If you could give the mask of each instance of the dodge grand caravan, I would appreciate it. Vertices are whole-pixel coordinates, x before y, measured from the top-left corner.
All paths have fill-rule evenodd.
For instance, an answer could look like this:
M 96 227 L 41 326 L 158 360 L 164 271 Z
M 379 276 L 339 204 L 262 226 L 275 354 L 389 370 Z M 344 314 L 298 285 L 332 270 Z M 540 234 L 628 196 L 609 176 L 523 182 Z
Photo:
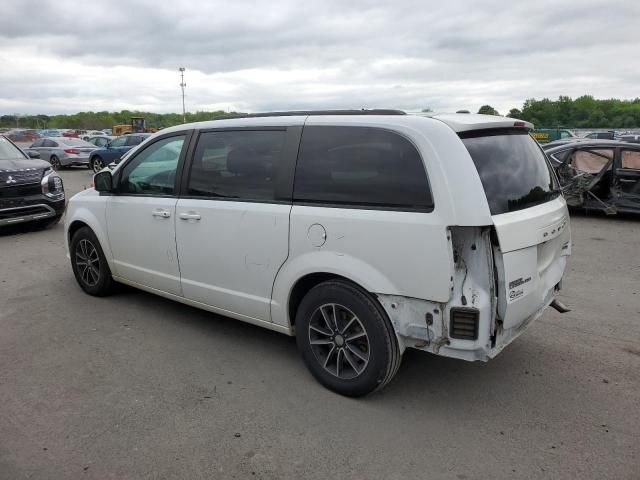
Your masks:
M 65 220 L 67 246 L 73 271 L 81 288 L 90 295 L 107 295 L 117 281 L 196 307 L 295 336 L 305 364 L 320 383 L 342 395 L 359 396 L 381 388 L 396 374 L 404 349 L 413 348 L 458 359 L 486 361 L 496 355 L 549 307 L 564 308 L 556 299 L 571 246 L 567 206 L 545 155 L 529 134 L 532 124 L 498 116 L 451 114 L 418 116 L 386 111 L 298 112 L 256 115 L 176 126 L 154 135 L 135 149 L 113 171 L 103 170 L 94 177 L 95 186 L 71 198 Z

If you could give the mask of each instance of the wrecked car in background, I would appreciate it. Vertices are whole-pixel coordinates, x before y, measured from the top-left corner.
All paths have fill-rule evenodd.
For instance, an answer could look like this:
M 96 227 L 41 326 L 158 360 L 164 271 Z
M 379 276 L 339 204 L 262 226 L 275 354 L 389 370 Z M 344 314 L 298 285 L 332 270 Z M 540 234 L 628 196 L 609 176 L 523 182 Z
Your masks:
M 626 213 L 640 213 L 640 145 L 615 140 L 595 140 L 588 142 L 583 141 L 564 144 L 553 148 L 545 149 L 558 175 L 568 206 L 603 211 L 607 214 Z

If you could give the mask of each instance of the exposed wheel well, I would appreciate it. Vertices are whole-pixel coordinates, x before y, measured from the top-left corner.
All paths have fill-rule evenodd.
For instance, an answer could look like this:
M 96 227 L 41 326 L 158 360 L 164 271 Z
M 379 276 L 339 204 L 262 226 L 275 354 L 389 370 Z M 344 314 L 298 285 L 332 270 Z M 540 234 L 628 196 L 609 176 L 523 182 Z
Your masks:
M 302 300 L 305 296 L 312 288 L 321 283 L 330 280 L 339 279 L 352 284 L 367 293 L 371 293 L 359 285 L 346 277 L 330 273 L 321 272 L 309 274 L 299 279 L 294 286 L 289 297 L 288 310 L 291 327 L 295 325 L 295 319 L 298 308 Z
M 77 220 L 73 221 L 69 227 L 68 232 L 68 244 L 70 245 L 74 234 L 82 227 L 86 227 L 90 228 L 87 224 L 81 221 Z

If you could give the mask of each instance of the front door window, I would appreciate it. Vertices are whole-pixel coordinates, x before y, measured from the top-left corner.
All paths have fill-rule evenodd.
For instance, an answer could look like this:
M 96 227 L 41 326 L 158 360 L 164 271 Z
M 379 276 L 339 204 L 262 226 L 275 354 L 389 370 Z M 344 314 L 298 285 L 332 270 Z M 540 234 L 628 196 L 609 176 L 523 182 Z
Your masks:
M 149 146 L 139 153 L 128 163 L 123 168 L 119 189 L 119 193 L 127 194 L 160 195 L 160 196 L 173 195 L 175 188 L 175 179 L 177 166 L 185 139 L 184 134 L 159 140 Z

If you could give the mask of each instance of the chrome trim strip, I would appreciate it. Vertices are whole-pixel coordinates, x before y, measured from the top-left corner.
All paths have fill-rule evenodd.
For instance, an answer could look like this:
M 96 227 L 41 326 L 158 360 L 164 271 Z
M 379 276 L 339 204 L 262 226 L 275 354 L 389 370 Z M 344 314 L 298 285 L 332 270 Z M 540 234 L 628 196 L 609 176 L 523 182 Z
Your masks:
M 48 218 L 55 216 L 56 214 L 55 210 L 48 205 L 44 204 L 36 204 L 32 205 L 0 209 L 0 212 L 6 212 L 18 210 L 23 210 L 32 208 L 37 207 L 42 207 L 49 211 L 45 213 L 39 213 L 21 216 L 5 219 L 0 219 L 0 226 L 7 225 Z

